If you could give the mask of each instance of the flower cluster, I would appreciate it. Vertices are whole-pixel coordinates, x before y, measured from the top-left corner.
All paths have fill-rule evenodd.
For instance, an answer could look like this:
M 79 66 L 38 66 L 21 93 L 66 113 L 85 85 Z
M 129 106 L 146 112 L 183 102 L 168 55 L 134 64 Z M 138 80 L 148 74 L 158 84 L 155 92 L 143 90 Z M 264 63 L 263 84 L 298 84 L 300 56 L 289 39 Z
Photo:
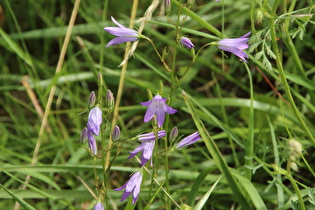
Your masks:
M 247 49 L 250 46 L 246 43 L 249 41 L 248 35 L 249 36 L 251 32 L 250 32 L 239 38 L 229 39 L 224 39 L 220 40 L 217 44 L 219 49 L 225 51 L 230 52 L 237 56 L 242 60 L 245 62 L 247 62 L 246 58 L 248 58 L 248 55 L 243 50 Z M 120 24 L 112 17 L 111 16 L 112 21 L 119 27 L 105 27 L 104 30 L 113 35 L 118 37 L 113 39 L 108 43 L 106 47 L 126 42 L 131 42 L 135 41 L 143 35 L 140 34 L 135 30 L 128 28 L 127 28 Z M 194 45 L 189 38 L 185 37 L 181 37 L 179 41 L 183 44 L 186 48 L 191 49 L 195 47 Z M 166 5 L 169 7 L 170 2 L 169 1 L 165 1 Z M 218 1 L 220 0 L 215 0 Z
M 141 143 L 137 148 L 130 152 L 131 154 L 128 159 L 135 157 L 139 153 L 141 152 L 140 165 L 143 166 L 150 160 L 150 166 L 153 166 L 152 156 L 154 149 L 157 140 L 166 136 L 166 130 L 159 130 L 161 131 L 147 133 L 136 136 Z M 144 122 L 147 122 L 155 117 L 159 128 L 162 128 L 165 118 L 165 113 L 172 114 L 176 113 L 178 111 L 165 104 L 167 98 L 163 98 L 159 95 L 155 95 L 150 101 L 145 102 L 141 102 L 141 105 L 148 107 L 144 117 Z M 141 183 L 142 181 L 142 176 L 141 172 L 135 172 L 130 178 L 122 187 L 116 189 L 114 190 L 119 191 L 125 189 L 121 201 L 124 201 L 131 194 L 133 199 L 132 203 L 134 204 L 137 200 L 139 196 Z M 176 148 L 178 149 L 192 144 L 196 142 L 201 139 L 198 132 L 195 132 L 185 138 L 177 144 Z M 177 136 L 179 131 L 176 126 L 171 132 L 169 137 L 172 142 Z

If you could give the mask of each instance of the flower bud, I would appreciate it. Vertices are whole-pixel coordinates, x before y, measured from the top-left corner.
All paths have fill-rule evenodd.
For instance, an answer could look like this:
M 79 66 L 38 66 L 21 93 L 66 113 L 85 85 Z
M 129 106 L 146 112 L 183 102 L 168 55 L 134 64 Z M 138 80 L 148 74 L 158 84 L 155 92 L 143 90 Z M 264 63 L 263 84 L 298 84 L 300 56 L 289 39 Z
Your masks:
M 169 137 L 169 141 L 172 142 L 175 140 L 178 135 L 178 129 L 179 128 L 175 127 L 171 130 Z
M 103 204 L 99 202 L 95 204 L 93 208 L 93 210 L 104 210 L 105 209 L 103 205 L 101 205 Z
M 89 109 L 93 107 L 94 105 L 96 100 L 96 96 L 94 91 L 93 90 L 90 94 L 87 105 Z
M 169 14 L 171 10 L 171 4 L 170 0 L 165 0 L 165 5 L 166 13 Z
M 106 98 L 106 103 L 109 108 L 113 107 L 114 103 L 114 99 L 115 100 L 112 92 L 108 89 L 107 91 Z
M 83 143 L 87 142 L 88 138 L 88 129 L 86 126 L 82 131 L 80 135 L 80 142 Z
M 112 133 L 112 140 L 115 141 L 119 140 L 120 138 L 120 129 L 118 125 L 116 125 Z
M 180 41 L 186 48 L 190 49 L 194 48 L 194 45 L 191 41 L 191 40 L 186 37 L 182 37 L 181 36 Z

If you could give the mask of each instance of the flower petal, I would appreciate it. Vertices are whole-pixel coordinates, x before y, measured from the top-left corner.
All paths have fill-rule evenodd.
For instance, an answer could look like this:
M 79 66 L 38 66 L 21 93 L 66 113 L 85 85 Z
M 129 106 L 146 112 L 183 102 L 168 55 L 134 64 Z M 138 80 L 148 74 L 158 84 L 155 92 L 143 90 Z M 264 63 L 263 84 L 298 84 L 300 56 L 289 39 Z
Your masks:
M 135 37 L 117 37 L 113 39 L 105 46 L 107 47 L 111 45 L 115 45 L 120 44 L 126 42 L 132 42 L 137 40 L 137 38 Z

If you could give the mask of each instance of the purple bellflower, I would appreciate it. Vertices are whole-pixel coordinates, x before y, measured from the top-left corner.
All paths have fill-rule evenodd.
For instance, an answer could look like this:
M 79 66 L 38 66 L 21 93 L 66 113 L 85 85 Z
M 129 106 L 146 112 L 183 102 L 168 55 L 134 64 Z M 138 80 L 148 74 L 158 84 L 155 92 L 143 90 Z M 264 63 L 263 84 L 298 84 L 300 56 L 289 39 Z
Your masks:
M 251 32 L 248 33 L 241 37 L 232 39 L 223 39 L 218 42 L 218 48 L 224 51 L 227 51 L 232 53 L 240 58 L 245 62 L 247 62 L 245 58 L 248 58 L 248 56 L 243 50 L 248 48 L 250 46 L 246 43 L 248 42 L 250 38 L 245 38 L 249 36 Z
M 140 152 L 142 151 L 142 154 L 140 159 L 141 163 L 141 167 L 142 166 L 147 163 L 149 159 L 151 160 L 150 165 L 153 166 L 152 159 L 152 155 L 155 144 L 156 137 L 152 131 L 151 133 L 143 134 L 138 136 L 138 140 L 142 142 L 139 147 L 138 147 L 132 151 L 130 151 L 131 155 L 127 158 L 129 159 L 135 156 Z M 166 135 L 166 133 L 163 129 L 162 131 L 158 131 L 158 140 Z
M 198 132 L 196 132 L 188 136 L 181 141 L 179 143 L 176 147 L 177 148 L 179 148 L 190 145 L 196 142 L 202 138 L 200 137 Z
M 99 135 L 100 130 L 100 126 L 102 123 L 102 112 L 100 108 L 98 107 L 94 107 L 90 112 L 88 118 L 87 128 L 96 135 Z
M 189 49 L 195 48 L 194 47 L 194 45 L 191 41 L 191 40 L 186 37 L 181 37 L 180 41 L 183 45 Z
M 153 97 L 151 101 L 143 102 L 141 102 L 141 105 L 149 107 L 148 108 L 144 117 L 144 122 L 148 122 L 150 120 L 156 115 L 157 120 L 158 124 L 158 127 L 162 127 L 163 124 L 165 119 L 165 112 L 169 114 L 173 114 L 177 112 L 177 110 L 172 108 L 169 106 L 165 104 L 166 100 L 166 98 L 163 98 L 159 95 L 157 95 Z
M 136 200 L 137 201 L 140 191 L 140 189 L 142 181 L 142 174 L 139 172 L 135 172 L 131 177 L 122 187 L 113 190 L 118 191 L 120 191 L 124 189 L 125 189 L 121 199 L 121 201 L 123 201 L 129 196 L 132 194 L 132 198 L 133 198 L 132 204 L 135 204 Z
M 99 202 L 95 204 L 93 208 L 93 210 L 104 210 L 105 209 L 102 203 Z
M 111 45 L 115 45 L 120 44 L 126 42 L 132 42 L 137 40 L 139 36 L 138 32 L 132 29 L 124 27 L 124 26 L 119 23 L 112 17 L 111 16 L 112 21 L 119 27 L 105 27 L 104 30 L 113 35 L 118 37 L 113 39 L 108 43 L 106 47 L 110 46 Z

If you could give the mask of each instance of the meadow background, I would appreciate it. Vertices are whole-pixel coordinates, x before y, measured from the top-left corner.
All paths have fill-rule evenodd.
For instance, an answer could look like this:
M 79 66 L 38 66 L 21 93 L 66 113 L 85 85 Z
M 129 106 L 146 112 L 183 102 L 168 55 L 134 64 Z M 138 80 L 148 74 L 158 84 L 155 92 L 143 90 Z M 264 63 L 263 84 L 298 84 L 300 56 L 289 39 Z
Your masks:
M 105 93 L 109 89 L 117 96 L 122 69 L 119 64 L 123 61 L 126 45 L 122 44 L 105 48 L 106 44 L 114 37 L 102 29 L 114 25 L 110 19 L 110 15 L 123 25 L 128 26 L 133 12 L 136 20 L 135 29 L 139 28 L 139 19 L 144 16 L 153 1 L 145 0 L 123 0 L 119 1 L 99 0 L 64 1 L 52 0 L 1 0 L 0 5 L 0 194 L 0 209 L 92 209 L 100 194 L 109 209 L 177 209 L 175 202 L 183 209 L 232 209 L 314 209 L 315 123 L 315 63 L 314 59 L 315 51 L 314 2 L 310 0 L 220 0 L 195 0 L 191 6 L 184 0 L 179 1 L 172 0 L 171 12 L 166 16 L 164 1 L 159 1 L 142 33 L 153 41 L 157 49 L 173 69 L 177 78 L 185 75 L 177 87 L 172 86 L 171 74 L 165 69 L 148 40 L 140 40 L 134 53 L 127 63 L 117 121 L 121 131 L 120 142 L 124 142 L 120 148 L 113 146 L 111 153 L 121 152 L 112 162 L 110 172 L 104 177 L 103 160 L 90 156 L 86 145 L 80 143 L 80 133 L 86 125 L 88 112 L 87 100 L 91 91 L 95 91 L 102 104 L 105 105 Z M 139 104 L 158 93 L 169 98 L 172 91 L 172 107 L 179 111 L 168 117 L 165 128 L 168 132 L 176 125 L 181 137 L 186 136 L 198 130 L 203 139 L 187 148 L 168 154 L 167 161 L 161 157 L 158 162 L 156 176 L 161 186 L 151 181 L 149 173 L 143 182 L 139 199 L 135 205 L 131 205 L 131 199 L 120 203 L 121 193 L 111 190 L 121 186 L 127 181 L 130 174 L 139 168 L 139 163 L 134 159 L 126 159 L 139 142 L 130 139 L 142 133 L 151 131 L 152 123 L 144 123 L 143 118 L 146 108 Z M 225 38 L 234 38 L 242 36 L 250 31 L 251 35 L 248 63 L 240 62 L 238 57 L 230 53 L 223 53 L 215 46 L 204 47 L 192 65 L 192 52 L 177 42 L 179 35 L 186 36 L 193 40 L 196 52 L 205 44 Z M 103 136 L 97 139 L 100 153 L 104 155 L 111 128 L 111 118 L 104 117 Z M 72 31 L 67 31 L 73 10 L 77 13 Z M 105 177 L 108 189 L 104 195 L 102 184 Z M 65 48 L 64 42 L 67 36 L 71 39 Z M 103 85 L 99 86 L 99 74 L 102 75 Z M 169 171 L 167 180 L 164 171 L 166 167 Z M 65 54 L 63 63 L 61 57 L 63 49 Z M 163 190 L 167 185 L 168 197 Z M 163 143 L 159 147 L 163 152 Z

